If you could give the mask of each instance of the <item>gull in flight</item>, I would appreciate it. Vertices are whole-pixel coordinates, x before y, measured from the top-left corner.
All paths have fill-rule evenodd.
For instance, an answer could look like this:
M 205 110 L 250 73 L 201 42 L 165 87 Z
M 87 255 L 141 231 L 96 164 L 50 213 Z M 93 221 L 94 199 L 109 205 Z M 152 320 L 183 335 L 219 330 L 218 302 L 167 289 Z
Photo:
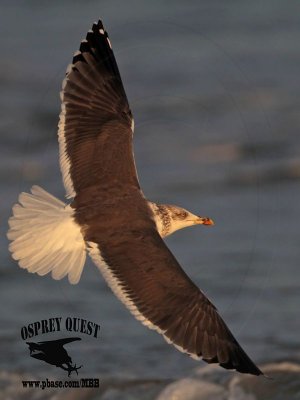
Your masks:
M 37 186 L 33 186 L 30 193 L 21 193 L 9 222 L 8 237 L 10 241 L 9 249 L 20 267 L 41 275 L 51 272 L 53 278 L 57 280 L 67 276 L 71 284 L 79 283 L 87 253 L 101 272 L 107 283 L 115 294 L 141 323 L 163 335 L 167 342 L 196 359 L 201 358 L 208 363 L 218 363 L 225 368 L 256 375 L 263 374 L 247 355 L 228 328 L 213 304 L 186 274 L 162 239 L 179 229 L 197 224 L 202 225 L 214 225 L 210 218 L 197 215 L 175 205 L 154 203 L 146 199 L 140 187 L 136 170 L 132 145 L 134 122 L 108 35 L 100 20 L 87 33 L 67 70 L 61 93 L 61 109 L 58 134 L 60 164 L 68 205 Z

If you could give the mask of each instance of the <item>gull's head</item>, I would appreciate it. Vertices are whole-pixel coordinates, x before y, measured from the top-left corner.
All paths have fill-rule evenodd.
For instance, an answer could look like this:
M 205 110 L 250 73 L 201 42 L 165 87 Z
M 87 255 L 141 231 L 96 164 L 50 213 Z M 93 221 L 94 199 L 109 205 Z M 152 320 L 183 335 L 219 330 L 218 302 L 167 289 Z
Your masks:
M 154 214 L 154 218 L 156 223 L 157 228 L 161 236 L 164 237 L 169 235 L 178 230 L 189 226 L 198 225 L 203 225 L 210 226 L 214 225 L 213 220 L 207 217 L 196 215 L 185 209 L 178 206 L 166 204 L 158 204 L 148 202 Z
M 177 206 L 171 205 L 168 206 L 170 212 L 171 222 L 173 226 L 173 228 L 172 232 L 179 229 L 194 225 L 203 225 L 210 226 L 214 225 L 214 224 L 213 220 L 208 217 L 205 217 L 196 215 L 185 209 Z

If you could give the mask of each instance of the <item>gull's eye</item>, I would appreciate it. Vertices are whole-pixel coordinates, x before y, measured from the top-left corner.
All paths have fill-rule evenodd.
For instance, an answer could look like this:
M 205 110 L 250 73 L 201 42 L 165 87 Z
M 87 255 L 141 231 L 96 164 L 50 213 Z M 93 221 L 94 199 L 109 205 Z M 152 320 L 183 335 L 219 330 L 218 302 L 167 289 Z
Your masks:
M 184 220 L 187 216 L 187 212 L 185 211 L 176 211 L 174 214 L 175 218 L 180 220 Z

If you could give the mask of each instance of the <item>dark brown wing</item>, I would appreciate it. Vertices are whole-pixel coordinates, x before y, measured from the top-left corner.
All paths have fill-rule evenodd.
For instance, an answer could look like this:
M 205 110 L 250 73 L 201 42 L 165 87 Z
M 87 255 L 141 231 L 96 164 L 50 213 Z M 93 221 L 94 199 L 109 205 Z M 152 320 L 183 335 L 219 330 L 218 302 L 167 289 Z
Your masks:
M 61 94 L 62 106 L 58 131 L 60 152 L 60 164 L 67 197 L 74 197 L 83 189 L 95 185 L 107 184 L 107 177 L 111 182 L 121 180 L 123 184 L 138 186 L 138 183 L 132 149 L 132 129 L 133 123 L 132 116 L 115 59 L 107 33 L 104 29 L 102 22 L 98 21 L 87 34 L 86 39 L 81 42 L 80 49 L 73 57 L 73 63 L 68 67 Z
M 263 374 L 246 354 L 231 333 L 213 305 L 189 278 L 182 269 L 155 229 L 150 228 L 137 231 L 127 232 L 123 230 L 114 233 L 109 231 L 102 235 L 98 234 L 96 242 L 90 244 L 90 254 L 96 264 L 100 269 L 108 283 L 115 293 L 141 322 L 150 328 L 156 330 L 164 336 L 167 341 L 173 344 L 182 351 L 187 353 L 196 358 L 201 357 L 208 363 L 218 363 L 223 367 L 229 369 L 235 369 L 240 372 L 258 375 Z

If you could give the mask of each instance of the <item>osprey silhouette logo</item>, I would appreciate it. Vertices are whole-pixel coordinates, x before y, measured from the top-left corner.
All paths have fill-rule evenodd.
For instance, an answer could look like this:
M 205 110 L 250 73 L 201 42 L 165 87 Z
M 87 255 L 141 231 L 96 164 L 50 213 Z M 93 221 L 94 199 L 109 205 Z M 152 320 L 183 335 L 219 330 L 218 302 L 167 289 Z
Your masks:
M 83 340 L 78 335 L 85 335 L 90 338 L 98 339 L 100 336 L 100 325 L 96 323 L 86 319 L 75 317 L 68 317 L 64 318 L 60 317 L 53 317 L 30 323 L 21 328 L 21 337 L 24 341 L 29 346 L 30 356 L 35 359 L 43 361 L 49 364 L 60 368 L 67 371 L 69 378 L 73 371 L 78 375 L 78 370 L 84 366 L 82 365 L 77 366 L 77 365 L 69 354 L 65 346 L 75 341 L 79 341 Z M 48 340 L 50 334 L 63 335 L 63 338 L 52 340 Z M 43 341 L 40 338 L 41 335 L 47 335 Z M 70 333 L 74 334 L 70 337 L 65 337 Z
M 49 341 L 33 342 L 25 342 L 28 344 L 30 352 L 30 356 L 37 359 L 42 360 L 50 364 L 63 369 L 68 372 L 69 377 L 73 371 L 78 375 L 78 371 L 82 366 L 77 367 L 76 364 L 73 364 L 72 359 L 69 355 L 64 346 L 65 345 L 74 341 L 82 340 L 81 338 L 75 337 L 73 338 L 68 338 Z

